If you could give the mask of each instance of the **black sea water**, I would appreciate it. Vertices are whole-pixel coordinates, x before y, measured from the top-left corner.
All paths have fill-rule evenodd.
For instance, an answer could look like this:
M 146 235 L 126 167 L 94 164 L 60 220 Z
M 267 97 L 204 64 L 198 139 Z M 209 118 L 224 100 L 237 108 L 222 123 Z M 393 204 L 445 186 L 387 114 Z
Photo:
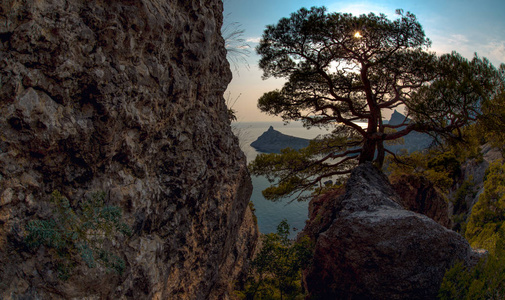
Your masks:
M 253 191 L 251 200 L 255 206 L 259 229 L 261 233 L 267 233 L 276 232 L 277 225 L 284 219 L 296 230 L 292 231 L 291 236 L 293 239 L 299 230 L 302 230 L 308 217 L 308 201 L 300 202 L 290 198 L 275 202 L 267 200 L 263 197 L 261 191 L 271 185 L 266 178 L 261 176 L 252 176 Z M 312 139 L 321 134 L 330 133 L 326 130 L 317 128 L 305 129 L 300 122 L 293 122 L 286 125 L 282 122 L 240 122 L 232 124 L 234 132 L 239 138 L 241 148 L 247 157 L 247 161 L 250 162 L 260 153 L 249 145 L 254 141 L 271 126 L 276 130 L 288 135 L 304 138 Z

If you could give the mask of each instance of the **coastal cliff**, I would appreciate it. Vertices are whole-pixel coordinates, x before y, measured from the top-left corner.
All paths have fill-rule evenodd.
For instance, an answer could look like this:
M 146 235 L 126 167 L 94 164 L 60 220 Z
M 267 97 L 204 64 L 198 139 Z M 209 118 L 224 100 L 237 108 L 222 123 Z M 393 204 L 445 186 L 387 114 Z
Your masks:
M 128 1 L 30 0 L 5 0 L 0 5 L 0 217 L 0 299 L 33 298 L 47 299 L 68 298 L 109 299 L 228 299 L 234 281 L 239 278 L 256 245 L 258 231 L 248 204 L 252 188 L 244 154 L 240 151 L 237 138 L 232 134 L 223 95 L 231 75 L 221 32 L 223 3 L 218 0 L 201 1 L 149 0 Z M 124 261 L 124 272 L 114 274 L 101 266 L 90 268 L 78 260 L 66 279 L 62 279 L 53 258 L 54 250 L 49 247 L 30 248 L 26 243 L 26 227 L 31 220 L 52 220 L 50 194 L 56 190 L 67 198 L 75 210 L 91 193 L 104 192 L 106 204 L 119 207 L 123 213 L 123 220 L 132 230 L 131 236 L 111 238 L 104 245 Z

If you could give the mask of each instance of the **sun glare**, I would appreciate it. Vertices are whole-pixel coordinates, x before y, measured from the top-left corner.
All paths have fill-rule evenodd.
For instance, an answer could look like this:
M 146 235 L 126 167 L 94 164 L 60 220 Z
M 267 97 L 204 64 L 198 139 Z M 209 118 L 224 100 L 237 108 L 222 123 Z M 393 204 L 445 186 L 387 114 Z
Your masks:
M 358 30 L 356 33 L 355 31 L 354 37 L 357 38 L 361 38 L 362 36 L 360 32 Z

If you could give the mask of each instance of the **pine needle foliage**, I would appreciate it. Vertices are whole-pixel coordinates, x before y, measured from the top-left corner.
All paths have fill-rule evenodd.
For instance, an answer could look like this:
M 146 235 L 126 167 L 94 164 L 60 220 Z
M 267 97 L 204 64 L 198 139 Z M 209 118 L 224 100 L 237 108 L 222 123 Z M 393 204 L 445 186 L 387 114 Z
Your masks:
M 264 193 L 275 198 L 306 190 L 313 182 L 352 171 L 350 165 L 371 162 L 382 168 L 386 154 L 395 155 L 383 145 L 399 140 L 412 132 L 427 133 L 434 136 L 438 142 L 462 139 L 462 128 L 475 122 L 481 111 L 481 104 L 493 98 L 505 83 L 505 77 L 487 59 L 476 56 L 469 60 L 455 52 L 438 56 L 429 50 L 431 43 L 414 14 L 397 9 L 397 19 L 391 21 L 383 14 L 378 15 L 372 14 L 356 16 L 344 13 L 328 12 L 323 6 L 309 9 L 303 8 L 282 19 L 276 24 L 267 26 L 256 50 L 261 57 L 259 65 L 263 72 L 263 78 L 283 78 L 287 80 L 282 88 L 267 92 L 258 99 L 258 108 L 267 114 L 282 117 L 285 122 L 302 121 L 306 127 L 345 128 L 350 139 L 342 139 L 343 135 L 332 132 L 329 138 L 338 143 L 332 143 L 331 156 L 315 150 L 302 152 L 292 159 L 282 159 L 278 156 L 259 156 L 251 169 L 254 176 L 271 170 L 280 179 L 274 187 Z M 400 107 L 406 108 L 406 117 L 403 123 L 394 125 L 384 122 L 383 112 Z M 294 152 L 290 151 L 282 154 L 294 157 Z M 359 124 L 365 122 L 366 128 Z
M 45 220 L 30 220 L 26 227 L 26 235 L 25 240 L 29 247 L 35 249 L 43 245 L 47 248 L 57 263 L 61 279 L 67 279 L 75 265 L 81 261 L 91 268 L 101 265 L 112 271 L 122 274 L 125 268 L 125 263 L 123 259 L 109 251 L 106 246 L 107 242 L 118 237 L 131 235 L 131 228 L 122 221 L 122 210 L 116 206 L 105 205 L 105 193 L 96 193 L 81 203 L 77 208 L 73 208 L 67 198 L 57 191 L 53 191 L 50 200 L 53 206 L 53 213 L 52 218 Z
M 503 129 L 505 125 L 505 86 L 498 95 L 496 95 L 492 101 L 488 101 L 483 103 L 482 110 L 483 112 L 479 119 L 482 130 L 481 134 L 494 146 L 500 148 L 505 155 L 505 133 Z M 503 75 L 505 78 L 505 64 L 501 64 L 501 70 Z
M 355 159 L 360 150 L 352 147 L 356 147 L 359 143 L 354 135 L 343 126 L 339 126 L 333 130 L 331 134 L 318 137 L 310 142 L 308 147 L 297 150 L 289 148 L 283 149 L 280 154 L 274 153 L 258 155 L 248 166 L 251 173 L 256 176 L 264 176 L 273 184 L 262 192 L 264 197 L 269 200 L 277 201 L 285 197 L 295 196 L 300 201 L 309 199 L 315 194 L 320 194 L 326 190 L 325 181 L 332 178 L 345 180 L 349 170 L 352 170 L 356 165 Z M 312 195 L 307 193 L 304 192 L 312 192 Z

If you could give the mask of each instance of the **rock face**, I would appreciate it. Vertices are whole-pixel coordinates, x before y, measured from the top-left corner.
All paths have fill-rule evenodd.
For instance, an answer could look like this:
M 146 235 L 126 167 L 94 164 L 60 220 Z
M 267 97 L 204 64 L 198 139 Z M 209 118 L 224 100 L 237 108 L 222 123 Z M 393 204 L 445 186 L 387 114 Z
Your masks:
M 446 269 L 459 259 L 470 265 L 474 264 L 479 254 L 474 253 L 466 241 L 458 234 L 445 228 L 426 216 L 405 210 L 398 204 L 398 197 L 384 175 L 370 164 L 362 164 L 354 170 L 346 186 L 345 193 L 341 196 L 326 200 L 334 203 L 326 206 L 334 217 L 331 222 L 323 221 L 328 225 L 319 227 L 319 233 L 314 232 L 318 222 L 326 217 L 311 219 L 306 228 L 312 228 L 312 236 L 317 238 L 313 264 L 304 274 L 304 283 L 311 296 L 315 299 L 435 299 Z
M 444 197 L 435 187 L 433 183 L 423 176 L 409 175 L 399 178 L 395 178 L 391 183 L 399 198 L 400 204 L 405 208 L 412 211 L 423 214 L 431 218 L 444 227 L 451 229 L 452 227 L 452 223 L 449 214 L 449 210 L 447 201 Z
M 201 1 L 151 0 L 126 1 L 32 0 L 4 0 L 0 5 L 0 177 L 0 299 L 57 298 L 124 299 L 225 299 L 254 248 L 258 233 L 247 205 L 252 188 L 244 157 L 230 128 L 223 93 L 231 77 L 220 29 L 222 24 L 222 2 L 218 0 Z M 134 229 L 131 237 L 110 241 L 110 246 L 125 262 L 124 274 L 110 273 L 101 266 L 91 269 L 78 262 L 67 281 L 57 279 L 57 268 L 51 260 L 51 249 L 42 246 L 36 249 L 27 248 L 24 238 L 26 226 L 29 220 L 52 218 L 47 201 L 52 190 L 59 190 L 75 208 L 88 193 L 102 191 L 106 193 L 106 204 L 122 207 L 125 222 Z
M 310 140 L 287 135 L 275 130 L 271 125 L 268 130 L 258 137 L 258 139 L 251 143 L 251 146 L 258 151 L 268 153 L 280 153 L 282 149 L 287 148 L 291 148 L 296 150 L 307 147 L 309 144 Z
M 458 207 L 451 206 L 450 209 L 454 215 L 465 211 L 469 216 L 472 208 L 478 200 L 479 196 L 484 190 L 484 186 L 485 174 L 490 164 L 497 160 L 502 159 L 503 157 L 499 149 L 495 148 L 488 144 L 481 146 L 481 158 L 478 159 L 474 158 L 469 160 L 462 164 L 461 168 L 462 174 L 460 181 L 455 185 L 450 193 L 450 197 L 453 199 L 458 189 L 466 182 L 470 184 L 470 192 L 465 196 L 464 203 L 459 203 Z

